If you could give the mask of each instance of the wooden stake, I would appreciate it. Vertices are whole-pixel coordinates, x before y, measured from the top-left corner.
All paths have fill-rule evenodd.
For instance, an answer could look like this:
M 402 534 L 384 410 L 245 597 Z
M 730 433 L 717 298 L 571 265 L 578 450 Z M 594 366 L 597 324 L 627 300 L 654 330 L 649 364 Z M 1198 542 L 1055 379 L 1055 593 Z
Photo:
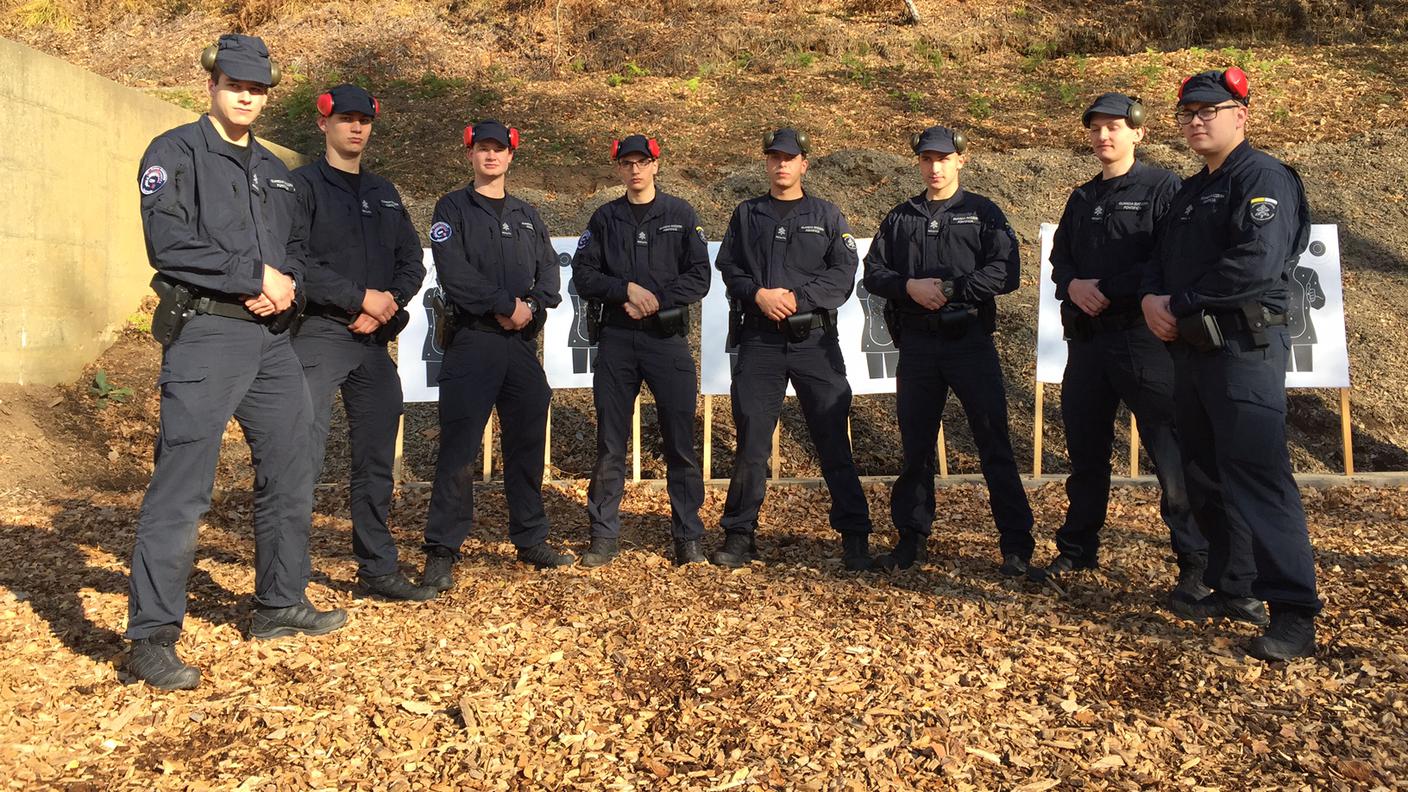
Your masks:
M 1044 394 L 1044 383 L 1038 381 L 1035 386 L 1035 400 L 1033 442 L 1033 478 L 1040 478 L 1042 474 L 1043 424 Z
M 780 418 L 775 426 L 772 438 L 772 447 L 771 470 L 772 478 L 777 480 L 780 476 Z
M 942 420 L 939 427 L 937 445 L 937 449 L 940 478 L 947 478 L 949 474 L 947 460 L 945 434 Z
M 635 401 L 632 422 L 632 481 L 637 482 L 641 481 L 640 472 L 640 443 L 641 397 L 638 393 Z
M 1350 399 L 1350 388 L 1340 388 L 1341 430 L 1342 434 L 1344 470 L 1346 476 L 1354 476 L 1354 469 L 1352 442 L 1352 425 Z
M 482 478 L 486 483 L 490 480 L 492 472 L 492 447 L 493 425 L 493 413 L 487 419 L 484 429 L 483 442 L 483 465 Z
M 403 481 L 404 467 L 404 432 L 405 424 L 404 414 L 398 418 L 398 426 L 394 449 L 393 476 L 393 482 L 398 484 Z
M 1131 411 L 1130 422 L 1130 444 L 1129 448 L 1130 460 L 1129 474 L 1131 478 L 1137 478 L 1139 474 L 1139 433 L 1136 418 Z
M 703 396 L 704 404 L 703 449 L 703 477 L 706 481 L 712 478 L 712 435 L 713 397 L 710 393 Z
M 551 423 L 552 409 L 550 403 L 545 419 L 545 438 L 544 457 L 543 461 L 544 467 L 544 481 L 551 481 Z

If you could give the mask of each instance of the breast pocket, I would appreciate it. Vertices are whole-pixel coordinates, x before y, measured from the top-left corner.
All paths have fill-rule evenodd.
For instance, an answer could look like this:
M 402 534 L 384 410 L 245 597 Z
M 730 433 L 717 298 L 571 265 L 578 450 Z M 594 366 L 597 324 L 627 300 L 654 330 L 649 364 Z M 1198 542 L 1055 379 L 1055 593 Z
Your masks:
M 665 275 L 674 275 L 678 273 L 684 237 L 682 231 L 675 229 L 668 229 L 657 232 L 651 246 L 650 257 L 652 269 Z

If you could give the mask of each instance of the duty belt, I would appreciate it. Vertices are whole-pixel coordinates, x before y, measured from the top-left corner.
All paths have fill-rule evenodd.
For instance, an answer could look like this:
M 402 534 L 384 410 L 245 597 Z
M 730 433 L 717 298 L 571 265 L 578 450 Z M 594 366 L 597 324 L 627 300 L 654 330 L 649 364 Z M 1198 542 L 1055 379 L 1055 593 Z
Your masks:
M 1235 309 L 1206 312 L 1216 318 L 1224 333 L 1230 330 L 1255 332 L 1266 327 L 1280 326 L 1287 325 L 1287 314 L 1275 314 L 1263 308 L 1261 312 L 1262 325 L 1256 326 L 1253 321 L 1249 321 L 1244 310 Z
M 662 337 L 688 334 L 689 316 L 688 306 L 681 306 L 661 311 L 641 319 L 632 319 L 622 307 L 613 305 L 605 308 L 602 318 L 603 324 L 613 327 L 641 331 Z
M 475 315 L 457 314 L 457 324 L 461 328 L 497 333 L 503 335 L 511 335 L 521 331 L 506 329 L 499 324 L 494 314 Z
M 783 327 L 784 322 L 775 321 L 762 316 L 751 314 L 744 314 L 742 324 L 745 329 L 756 330 L 778 333 L 786 332 Z M 809 319 L 802 323 L 807 331 L 818 329 L 826 326 L 827 320 L 826 312 L 820 310 L 812 312 Z
M 257 323 L 271 323 L 276 316 L 263 317 L 257 316 L 246 308 L 242 299 L 229 298 L 207 294 L 196 293 L 189 306 L 196 314 L 208 314 Z
M 312 303 L 307 306 L 304 312 L 305 316 L 319 316 L 340 321 L 349 324 L 357 319 L 358 313 L 347 311 L 338 306 L 318 303 Z
M 1144 322 L 1141 310 L 1132 310 L 1113 312 L 1107 310 L 1096 316 L 1090 316 L 1081 312 L 1076 318 L 1077 322 L 1087 325 L 1091 333 L 1102 333 L 1126 330 L 1140 325 Z

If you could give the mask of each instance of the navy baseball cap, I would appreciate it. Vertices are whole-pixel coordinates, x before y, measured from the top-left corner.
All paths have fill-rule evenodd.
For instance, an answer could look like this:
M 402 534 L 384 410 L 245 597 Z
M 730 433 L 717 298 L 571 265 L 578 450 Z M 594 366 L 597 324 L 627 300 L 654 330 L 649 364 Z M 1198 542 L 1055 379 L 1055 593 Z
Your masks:
M 471 146 L 476 142 L 487 140 L 494 140 L 511 149 L 517 149 L 518 137 L 516 132 L 497 120 L 488 119 L 474 124 L 465 131 L 465 146 Z
M 334 87 L 319 97 L 317 101 L 317 108 L 322 115 L 327 116 L 336 113 L 359 113 L 375 118 L 379 113 L 379 102 L 366 90 L 358 86 L 344 83 Z
M 763 153 L 776 152 L 794 155 L 804 155 L 808 153 L 810 148 L 808 135 L 790 127 L 785 127 L 763 135 Z
M 1131 120 L 1131 111 L 1137 100 L 1125 94 L 1114 92 L 1107 92 L 1097 97 L 1082 115 L 1082 126 L 1090 127 L 1091 117 L 1097 114 L 1102 114 Z
M 261 38 L 238 34 L 225 34 L 218 41 L 213 65 L 230 78 L 234 80 L 252 82 L 270 86 L 276 83 L 267 47 Z
M 655 140 L 640 134 L 632 134 L 619 140 L 613 148 L 612 158 L 618 160 L 629 154 L 639 154 L 646 158 L 658 158 L 660 154 L 660 149 L 658 144 Z
M 966 148 L 966 139 L 963 133 L 954 131 L 946 127 L 935 125 L 911 137 L 911 147 L 916 155 L 926 151 L 933 151 L 941 154 L 960 153 Z
M 1180 89 L 1178 100 L 1179 105 L 1195 103 L 1216 104 L 1231 100 L 1244 104 L 1249 104 L 1249 88 L 1246 74 L 1240 69 L 1233 67 L 1225 71 L 1209 70 L 1192 75 L 1185 80 Z

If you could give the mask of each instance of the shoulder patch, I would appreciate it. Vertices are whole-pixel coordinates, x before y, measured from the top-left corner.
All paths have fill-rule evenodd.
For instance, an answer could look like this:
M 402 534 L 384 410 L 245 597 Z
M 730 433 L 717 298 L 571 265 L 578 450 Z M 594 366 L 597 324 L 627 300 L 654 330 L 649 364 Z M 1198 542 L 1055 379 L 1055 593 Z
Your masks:
M 590 230 L 586 230 L 579 238 L 576 247 L 578 251 L 584 250 L 590 242 L 592 236 Z
M 702 226 L 696 226 L 695 231 L 697 235 L 701 242 L 707 245 L 708 241 L 707 236 Z
M 161 165 L 151 165 L 143 172 L 139 181 L 139 188 L 142 195 L 151 195 L 162 189 L 169 179 L 166 171 Z
M 452 234 L 451 226 L 447 222 L 439 221 L 432 225 L 429 232 L 429 237 L 433 243 L 441 243 L 446 241 L 451 238 Z
M 848 249 L 854 253 L 857 249 L 857 245 L 853 236 L 849 233 L 842 233 L 842 240 Z
M 1249 215 L 1253 222 L 1259 225 L 1263 225 L 1276 217 L 1278 200 L 1267 197 L 1255 197 L 1249 200 Z

